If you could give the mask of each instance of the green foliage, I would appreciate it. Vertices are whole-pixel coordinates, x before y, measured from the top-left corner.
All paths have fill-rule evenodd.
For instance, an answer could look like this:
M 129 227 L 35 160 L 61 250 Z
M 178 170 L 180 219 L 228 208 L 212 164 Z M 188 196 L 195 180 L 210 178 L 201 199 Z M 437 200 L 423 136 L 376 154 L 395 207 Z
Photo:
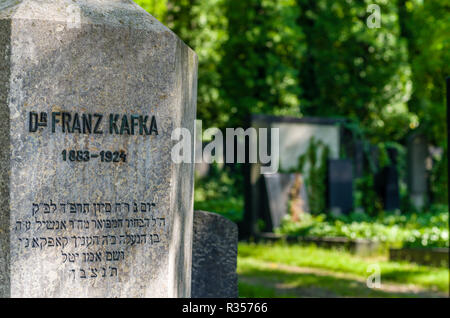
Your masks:
M 383 205 L 382 198 L 376 193 L 374 188 L 375 182 L 375 175 L 383 168 L 393 164 L 388 154 L 388 149 L 395 149 L 397 152 L 397 161 L 395 164 L 397 170 L 399 174 L 399 186 L 402 190 L 406 188 L 405 180 L 406 178 L 406 150 L 404 146 L 395 142 L 381 142 L 375 145 L 378 152 L 377 161 L 371 153 L 370 145 L 367 141 L 363 141 L 363 147 L 365 156 L 368 162 L 362 177 L 355 179 L 354 191 L 355 195 L 355 206 L 364 210 L 368 215 L 375 216 L 383 211 Z M 365 136 L 364 131 L 360 130 L 353 134 L 360 140 L 365 140 Z M 402 201 L 408 200 L 406 191 L 400 191 L 400 197 Z M 410 208 L 404 204 L 403 210 L 406 211 Z M 357 130 L 354 127 L 353 131 Z
M 407 51 L 406 42 L 400 37 L 399 23 L 395 1 L 297 0 L 301 13 L 298 22 L 306 37 L 307 50 L 298 67 L 301 71 L 299 75 L 299 82 L 302 87 L 301 108 L 303 114 L 313 116 L 344 116 L 355 120 L 365 127 L 374 142 L 393 138 L 398 141 L 408 130 L 398 127 L 408 127 L 414 119 L 414 114 L 409 113 L 405 102 L 409 98 L 410 76 L 410 68 L 407 62 Z M 369 29 L 365 23 L 368 16 L 366 9 L 369 4 L 380 4 L 382 19 L 382 27 L 377 29 Z
M 450 75 L 450 42 L 448 34 L 450 22 L 450 3 L 446 0 L 434 0 L 430 1 L 414 0 L 401 0 L 399 4 L 399 12 L 402 23 L 402 35 L 408 41 L 409 53 L 409 60 L 412 70 L 413 93 L 408 103 L 410 109 L 417 114 L 419 119 L 418 126 L 425 133 L 433 144 L 446 148 L 446 126 L 445 115 L 446 111 L 445 100 L 445 78 Z
M 194 209 L 217 213 L 226 217 L 235 222 L 238 222 L 242 220 L 244 207 L 243 192 L 242 184 L 243 184 L 242 176 L 239 174 L 234 174 L 227 169 L 219 169 L 215 164 L 211 166 L 211 172 L 209 176 L 204 178 L 196 178 L 194 197 Z
M 280 297 L 273 289 L 262 286 L 257 286 L 239 281 L 238 284 L 238 289 L 239 297 L 248 298 L 273 298 Z M 288 297 L 287 295 L 283 295 L 283 296 Z
M 381 199 L 378 194 L 374 190 L 374 174 L 370 173 L 366 173 L 364 176 L 355 180 L 355 206 L 363 208 L 364 212 L 372 216 L 379 214 L 383 209 L 383 204 Z
M 333 216 L 329 215 L 309 216 L 304 218 L 298 222 L 292 222 L 291 218 L 286 218 L 277 232 L 284 234 L 296 236 L 331 237 L 345 237 L 353 240 L 358 239 L 368 239 L 379 242 L 386 243 L 390 246 L 395 247 L 449 247 L 449 229 L 448 224 L 449 216 L 448 207 L 425 213 L 401 214 L 387 213 L 381 214 L 374 217 L 363 213 L 354 213 L 349 215 Z
M 436 204 L 448 204 L 448 156 L 444 147 L 445 154 L 437 158 L 433 158 L 434 160 L 433 168 L 430 172 L 430 184 L 432 196 L 432 202 Z
M 197 118 L 203 120 L 205 128 L 214 126 L 223 127 L 223 123 L 229 119 L 229 108 L 222 97 L 223 89 L 222 79 L 223 73 L 219 68 L 225 54 L 224 47 L 230 36 L 228 29 L 228 21 L 225 15 L 227 1 L 223 0 L 167 0 L 167 16 L 166 21 L 167 25 L 197 53 L 199 62 L 198 81 Z
M 448 166 L 447 149 L 447 126 L 445 118 L 446 109 L 445 94 L 445 78 L 450 76 L 450 42 L 448 34 L 450 23 L 450 3 L 446 0 L 434 0 L 430 1 L 412 0 L 400 0 L 399 5 L 399 13 L 402 23 L 402 36 L 408 41 L 409 61 L 412 71 L 413 92 L 408 104 L 409 109 L 417 115 L 418 119 L 417 125 L 419 130 L 426 135 L 431 144 L 444 148 L 444 155 L 437 161 L 436 166 L 431 173 L 431 180 L 433 198 L 435 202 L 448 204 L 448 174 L 446 170 Z
M 324 212 L 326 208 L 326 187 L 327 165 L 329 154 L 329 147 L 319 140 L 316 141 L 314 137 L 309 140 L 309 145 L 306 153 L 299 157 L 297 172 L 302 173 L 305 177 L 305 183 L 307 184 L 308 200 L 311 212 L 317 214 Z
M 171 28 L 198 53 L 200 63 L 198 103 L 199 118 L 205 120 L 207 125 L 241 124 L 248 113 L 289 114 L 315 116 L 345 116 L 362 124 L 374 142 L 391 139 L 399 140 L 411 129 L 422 126 L 437 145 L 445 145 L 441 132 L 445 130 L 445 123 L 442 119 L 444 108 L 444 78 L 450 74 L 448 30 L 449 18 L 448 2 L 444 0 L 423 1 L 419 0 L 366 0 L 362 1 L 346 0 L 258 0 L 238 1 L 216 0 L 138 0 L 137 3 Z M 366 26 L 368 4 L 377 4 L 381 7 L 382 28 L 371 29 Z
M 387 151 L 387 147 L 385 143 L 380 143 L 377 148 L 378 148 L 379 153 L 378 157 L 379 165 L 380 168 L 383 168 L 390 165 L 391 164 L 391 160 L 390 159 Z
M 167 9 L 167 0 L 136 0 L 134 1 L 153 16 L 160 21 L 164 22 Z

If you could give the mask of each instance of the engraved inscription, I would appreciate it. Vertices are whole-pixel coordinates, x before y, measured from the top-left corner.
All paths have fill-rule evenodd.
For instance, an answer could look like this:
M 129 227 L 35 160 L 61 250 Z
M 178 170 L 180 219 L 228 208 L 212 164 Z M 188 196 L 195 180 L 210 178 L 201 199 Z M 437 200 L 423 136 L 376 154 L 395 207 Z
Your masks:
M 50 250 L 59 250 L 60 260 L 62 264 L 74 265 L 69 271 L 73 279 L 100 279 L 119 276 L 119 266 L 115 265 L 126 260 L 131 246 L 156 246 L 167 239 L 166 216 L 159 211 L 156 203 L 152 202 L 57 202 L 53 200 L 43 202 L 32 202 L 27 219 L 15 221 L 14 231 L 17 236 L 19 249 L 25 250 L 39 251 Z M 90 264 L 95 266 L 87 267 L 82 264 Z
M 101 134 L 108 133 L 112 135 L 144 135 L 142 136 L 158 135 L 158 126 L 155 116 L 130 114 L 111 114 L 107 115 L 96 113 L 92 114 L 64 112 L 53 112 L 49 114 L 46 112 L 29 112 L 29 132 L 35 133 L 42 129 L 50 128 L 52 133 L 60 132 L 67 134 Z M 109 120 L 103 120 L 106 116 Z M 51 122 L 47 119 L 51 117 Z

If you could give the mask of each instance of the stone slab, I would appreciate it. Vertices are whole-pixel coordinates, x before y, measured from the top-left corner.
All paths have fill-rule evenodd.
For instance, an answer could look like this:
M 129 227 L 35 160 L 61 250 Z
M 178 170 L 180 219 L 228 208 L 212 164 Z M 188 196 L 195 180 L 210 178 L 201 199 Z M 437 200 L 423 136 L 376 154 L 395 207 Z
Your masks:
M 179 127 L 187 128 L 193 136 L 196 113 L 197 57 L 177 36 L 132 1 L 104 0 L 76 1 L 51 0 L 1 1 L 0 6 L 0 97 L 0 150 L 1 165 L 0 201 L 1 205 L 0 228 L 0 296 L 27 297 L 190 297 L 191 248 L 192 244 L 193 164 L 174 164 L 171 160 L 172 130 Z
M 192 298 L 234 298 L 238 297 L 238 279 L 236 271 L 237 261 L 237 255 L 238 233 L 237 225 L 231 221 L 217 214 L 201 211 L 194 211 L 194 228 L 192 270 Z
M 302 175 L 297 173 L 274 173 L 276 174 L 263 175 L 267 196 L 267 200 L 266 204 L 268 211 L 266 214 L 268 219 L 264 220 L 267 224 L 267 230 L 272 231 L 281 226 L 283 218 L 290 214 L 289 205 L 291 205 L 292 213 L 296 213 L 295 217 L 299 217 L 301 213 L 309 212 L 308 196 Z
M 279 147 L 280 161 L 279 166 L 281 171 L 291 171 L 297 169 L 299 157 L 306 153 L 310 142 L 311 136 L 329 147 L 331 160 L 339 158 L 341 145 L 342 124 L 345 120 L 339 119 L 312 117 L 306 117 L 302 118 L 266 115 L 258 114 L 252 114 L 248 124 L 249 126 L 257 129 L 262 128 L 279 128 Z M 264 179 L 261 173 L 261 163 L 252 163 L 246 165 L 246 170 L 244 175 L 246 184 L 245 195 L 245 207 L 244 220 L 240 226 L 242 238 L 247 238 L 255 235 L 260 231 L 257 220 L 266 218 L 263 214 L 266 209 L 264 200 L 262 200 L 265 190 Z M 303 174 L 308 176 L 309 170 L 308 163 L 304 168 Z M 320 152 L 317 153 L 318 157 L 320 157 Z

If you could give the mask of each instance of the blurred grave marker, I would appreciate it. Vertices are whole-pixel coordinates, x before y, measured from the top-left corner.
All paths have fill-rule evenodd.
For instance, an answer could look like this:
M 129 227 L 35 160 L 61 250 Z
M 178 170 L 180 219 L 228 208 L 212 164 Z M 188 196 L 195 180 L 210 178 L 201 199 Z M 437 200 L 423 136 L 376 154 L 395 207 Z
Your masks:
M 328 205 L 331 212 L 338 214 L 342 213 L 346 214 L 353 210 L 353 164 L 352 160 L 346 159 L 330 159 L 328 163 Z

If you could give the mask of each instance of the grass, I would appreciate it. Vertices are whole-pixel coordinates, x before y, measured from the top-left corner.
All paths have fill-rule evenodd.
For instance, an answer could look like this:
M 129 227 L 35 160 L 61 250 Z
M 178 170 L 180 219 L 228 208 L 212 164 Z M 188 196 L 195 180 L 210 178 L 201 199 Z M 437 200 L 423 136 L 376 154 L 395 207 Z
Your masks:
M 280 244 L 259 244 L 239 243 L 238 272 L 240 279 L 240 297 L 344 297 L 348 296 L 361 297 L 416 297 L 443 296 L 448 295 L 449 287 L 449 270 L 445 268 L 435 268 L 400 262 L 392 262 L 379 258 L 364 258 L 340 251 L 322 249 L 312 246 L 308 247 Z M 381 281 L 383 288 L 379 289 L 368 288 L 366 284 L 367 277 L 372 273 L 367 270 L 370 264 L 378 264 L 381 270 Z

